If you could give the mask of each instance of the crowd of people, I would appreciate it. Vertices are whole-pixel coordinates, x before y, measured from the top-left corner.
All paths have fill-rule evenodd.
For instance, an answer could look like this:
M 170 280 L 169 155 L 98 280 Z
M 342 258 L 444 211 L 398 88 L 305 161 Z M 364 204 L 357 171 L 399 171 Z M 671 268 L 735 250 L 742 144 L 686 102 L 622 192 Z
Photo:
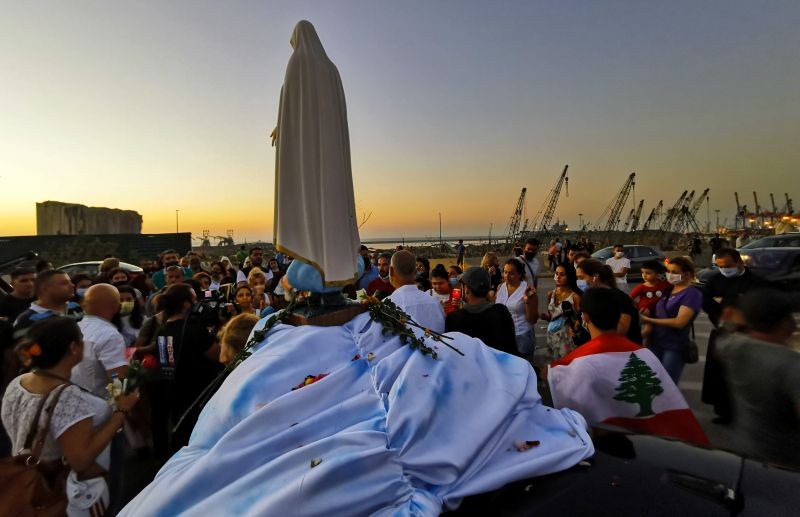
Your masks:
M 540 379 L 539 388 L 552 404 L 590 404 L 580 396 L 619 380 L 585 370 L 560 368 L 557 384 L 547 385 L 551 368 L 579 362 L 591 349 L 594 361 L 603 361 L 605 351 L 648 351 L 639 356 L 664 391 L 674 394 L 685 365 L 697 361 L 693 330 L 694 319 L 705 310 L 714 326 L 705 367 L 704 401 L 714 405 L 720 423 L 736 425 L 743 452 L 771 461 L 800 466 L 800 357 L 785 346 L 794 330 L 793 302 L 750 273 L 736 250 L 715 244 L 717 273 L 700 289 L 696 283 L 694 262 L 689 256 L 646 262 L 641 267 L 642 283 L 627 292 L 630 263 L 621 244 L 614 246 L 614 255 L 603 263 L 591 257 L 595 245 L 584 238 L 576 242 L 553 240 L 545 251 L 534 237 L 517 245 L 505 261 L 496 250 L 484 254 L 479 266 L 464 268 L 463 242 L 456 265 L 435 264 L 402 248 L 392 253 L 359 249 L 364 274 L 343 291 L 354 300 L 361 289 L 370 297 L 391 299 L 425 329 L 437 332 L 460 332 L 479 339 L 490 347 L 529 361 Z M 285 274 L 293 259 L 281 253 L 269 258 L 256 246 L 234 258 L 209 261 L 195 252 L 164 251 L 156 260 L 142 263 L 144 274 L 127 272 L 113 256 L 105 259 L 96 273 L 69 275 L 46 264 L 37 269 L 20 268 L 11 273 L 12 292 L 0 298 L 0 340 L 3 352 L 3 455 L 18 454 L 36 421 L 37 409 L 49 401 L 53 415 L 40 460 L 52 462 L 64 456 L 70 467 L 70 515 L 98 515 L 123 503 L 117 472 L 126 446 L 147 450 L 162 462 L 187 443 L 201 408 L 194 403 L 229 362 L 235 360 L 259 319 L 286 306 L 294 294 Z M 137 392 L 109 395 L 107 385 L 115 378 L 126 379 L 133 359 L 154 372 Z M 583 389 L 565 396 L 557 386 L 570 386 L 569 375 L 579 375 Z M 553 288 L 538 296 L 539 279 L 552 273 Z M 535 324 L 540 321 L 546 325 L 544 339 L 535 337 Z M 115 445 L 124 435 L 127 446 Z M 684 436 L 674 430 L 662 434 Z

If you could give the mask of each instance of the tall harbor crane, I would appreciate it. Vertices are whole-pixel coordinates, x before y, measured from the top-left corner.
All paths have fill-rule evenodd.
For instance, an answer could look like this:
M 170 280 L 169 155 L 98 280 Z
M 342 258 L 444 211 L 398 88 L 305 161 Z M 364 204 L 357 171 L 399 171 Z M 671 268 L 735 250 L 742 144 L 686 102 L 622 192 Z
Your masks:
M 763 219 L 763 212 L 762 208 L 759 203 L 757 196 L 757 192 L 753 191 L 753 196 L 755 203 L 755 217 L 756 219 L 761 218 L 761 224 L 763 225 L 764 220 Z
M 507 231 L 506 244 L 512 244 L 517 237 L 520 229 L 520 226 L 524 210 L 526 194 L 527 189 L 523 187 L 517 202 L 514 212 L 509 221 Z
M 682 233 L 689 230 L 699 233 L 700 231 L 699 225 L 696 219 L 696 216 L 706 199 L 710 189 L 706 188 L 702 193 L 698 199 L 691 204 L 687 201 L 675 225 L 674 231 L 678 233 Z
M 636 208 L 632 208 L 629 213 L 625 220 L 625 222 L 623 226 L 623 232 L 627 232 L 633 221 L 634 216 Z
M 566 185 L 566 191 L 568 196 L 568 177 L 567 175 L 568 165 L 565 166 L 555 185 L 549 194 L 541 208 L 534 218 L 531 225 L 531 229 L 536 232 L 540 232 L 544 233 L 548 232 L 560 194 L 562 187 Z
M 665 217 L 661 225 L 660 230 L 667 232 L 671 231 L 671 229 L 677 217 L 680 213 L 681 208 L 684 204 L 688 193 L 688 191 L 684 191 L 679 198 L 672 208 L 668 209 Z
M 615 231 L 620 223 L 620 217 L 629 196 L 635 185 L 635 172 L 631 172 L 623 186 L 598 219 L 598 227 L 605 218 L 604 231 Z
M 785 193 L 786 204 L 784 210 L 784 212 L 788 215 L 792 215 L 794 212 L 792 201 L 789 197 L 788 193 Z
M 660 200 L 657 206 L 653 208 L 642 228 L 642 231 L 646 231 L 650 230 L 651 226 L 654 226 L 657 218 L 661 212 L 663 205 L 663 200 Z
M 638 228 L 642 213 L 644 201 L 642 198 L 639 203 L 633 216 L 632 223 L 631 221 L 630 231 L 636 231 Z

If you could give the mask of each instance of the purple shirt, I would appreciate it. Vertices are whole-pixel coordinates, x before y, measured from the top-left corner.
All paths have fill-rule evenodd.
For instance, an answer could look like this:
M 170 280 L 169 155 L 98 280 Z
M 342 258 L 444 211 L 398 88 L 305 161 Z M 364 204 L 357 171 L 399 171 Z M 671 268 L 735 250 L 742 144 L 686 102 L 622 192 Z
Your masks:
M 659 319 L 676 318 L 681 306 L 686 306 L 694 312 L 695 317 L 702 308 L 702 293 L 697 289 L 691 286 L 676 294 L 671 294 L 659 301 L 656 307 L 655 317 Z M 680 329 L 655 325 L 653 327 L 653 342 L 656 347 L 667 350 L 679 350 L 684 348 L 690 339 L 691 322 L 684 327 Z

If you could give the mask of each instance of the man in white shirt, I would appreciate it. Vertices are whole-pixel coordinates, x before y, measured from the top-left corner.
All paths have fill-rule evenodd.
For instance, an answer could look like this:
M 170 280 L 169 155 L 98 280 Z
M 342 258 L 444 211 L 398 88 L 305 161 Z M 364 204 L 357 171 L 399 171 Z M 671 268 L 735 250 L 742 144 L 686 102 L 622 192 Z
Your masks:
M 628 292 L 627 274 L 630 269 L 630 260 L 624 256 L 624 248 L 622 244 L 615 244 L 613 249 L 615 254 L 610 258 L 606 260 L 606 263 L 613 271 L 617 287 L 622 290 Z
M 433 331 L 441 333 L 445 332 L 445 314 L 437 299 L 419 290 L 416 284 L 416 258 L 412 253 L 406 250 L 402 250 L 393 254 L 390 261 L 389 276 L 390 282 L 395 290 L 388 298 L 409 315 L 418 324 Z
M 537 254 L 541 243 L 535 238 L 529 238 L 526 241 L 523 251 L 523 255 L 517 258 L 523 262 L 525 271 L 524 272 L 525 279 L 527 283 L 537 287 L 538 281 L 538 275 L 540 267 L 540 263 Z
M 257 267 L 265 274 L 267 284 L 273 277 L 273 272 L 267 267 L 263 267 L 263 259 L 264 257 L 262 248 L 258 247 L 255 247 L 250 249 L 248 258 L 250 262 L 250 265 L 241 268 L 237 273 L 237 285 L 240 283 L 246 283 L 250 272 Z
M 125 357 L 125 339 L 111 321 L 120 308 L 120 296 L 117 288 L 109 284 L 97 284 L 90 287 L 86 292 L 84 300 L 85 315 L 79 324 L 84 340 L 84 349 L 82 361 L 72 368 L 71 381 L 102 398 L 107 398 L 106 386 L 114 373 L 123 378 L 127 373 L 128 363 Z

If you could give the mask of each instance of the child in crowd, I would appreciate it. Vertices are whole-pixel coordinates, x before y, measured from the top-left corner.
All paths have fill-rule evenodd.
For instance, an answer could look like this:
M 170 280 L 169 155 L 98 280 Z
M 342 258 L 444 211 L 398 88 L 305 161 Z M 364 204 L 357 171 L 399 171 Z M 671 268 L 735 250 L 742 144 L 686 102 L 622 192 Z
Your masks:
M 453 302 L 452 294 L 453 286 L 450 280 L 450 274 L 443 264 L 438 264 L 431 272 L 430 277 L 432 288 L 427 292 L 441 303 L 446 315 L 451 313 L 459 308 Z
M 643 263 L 641 267 L 641 271 L 643 283 L 635 287 L 630 293 L 630 297 L 637 302 L 637 306 L 640 313 L 647 315 L 655 314 L 655 310 L 656 306 L 661 299 L 669 294 L 671 286 L 663 277 L 666 271 L 665 267 L 661 262 L 654 260 L 650 260 Z M 644 324 L 642 327 L 642 335 L 645 346 L 648 343 L 651 330 L 651 324 Z

